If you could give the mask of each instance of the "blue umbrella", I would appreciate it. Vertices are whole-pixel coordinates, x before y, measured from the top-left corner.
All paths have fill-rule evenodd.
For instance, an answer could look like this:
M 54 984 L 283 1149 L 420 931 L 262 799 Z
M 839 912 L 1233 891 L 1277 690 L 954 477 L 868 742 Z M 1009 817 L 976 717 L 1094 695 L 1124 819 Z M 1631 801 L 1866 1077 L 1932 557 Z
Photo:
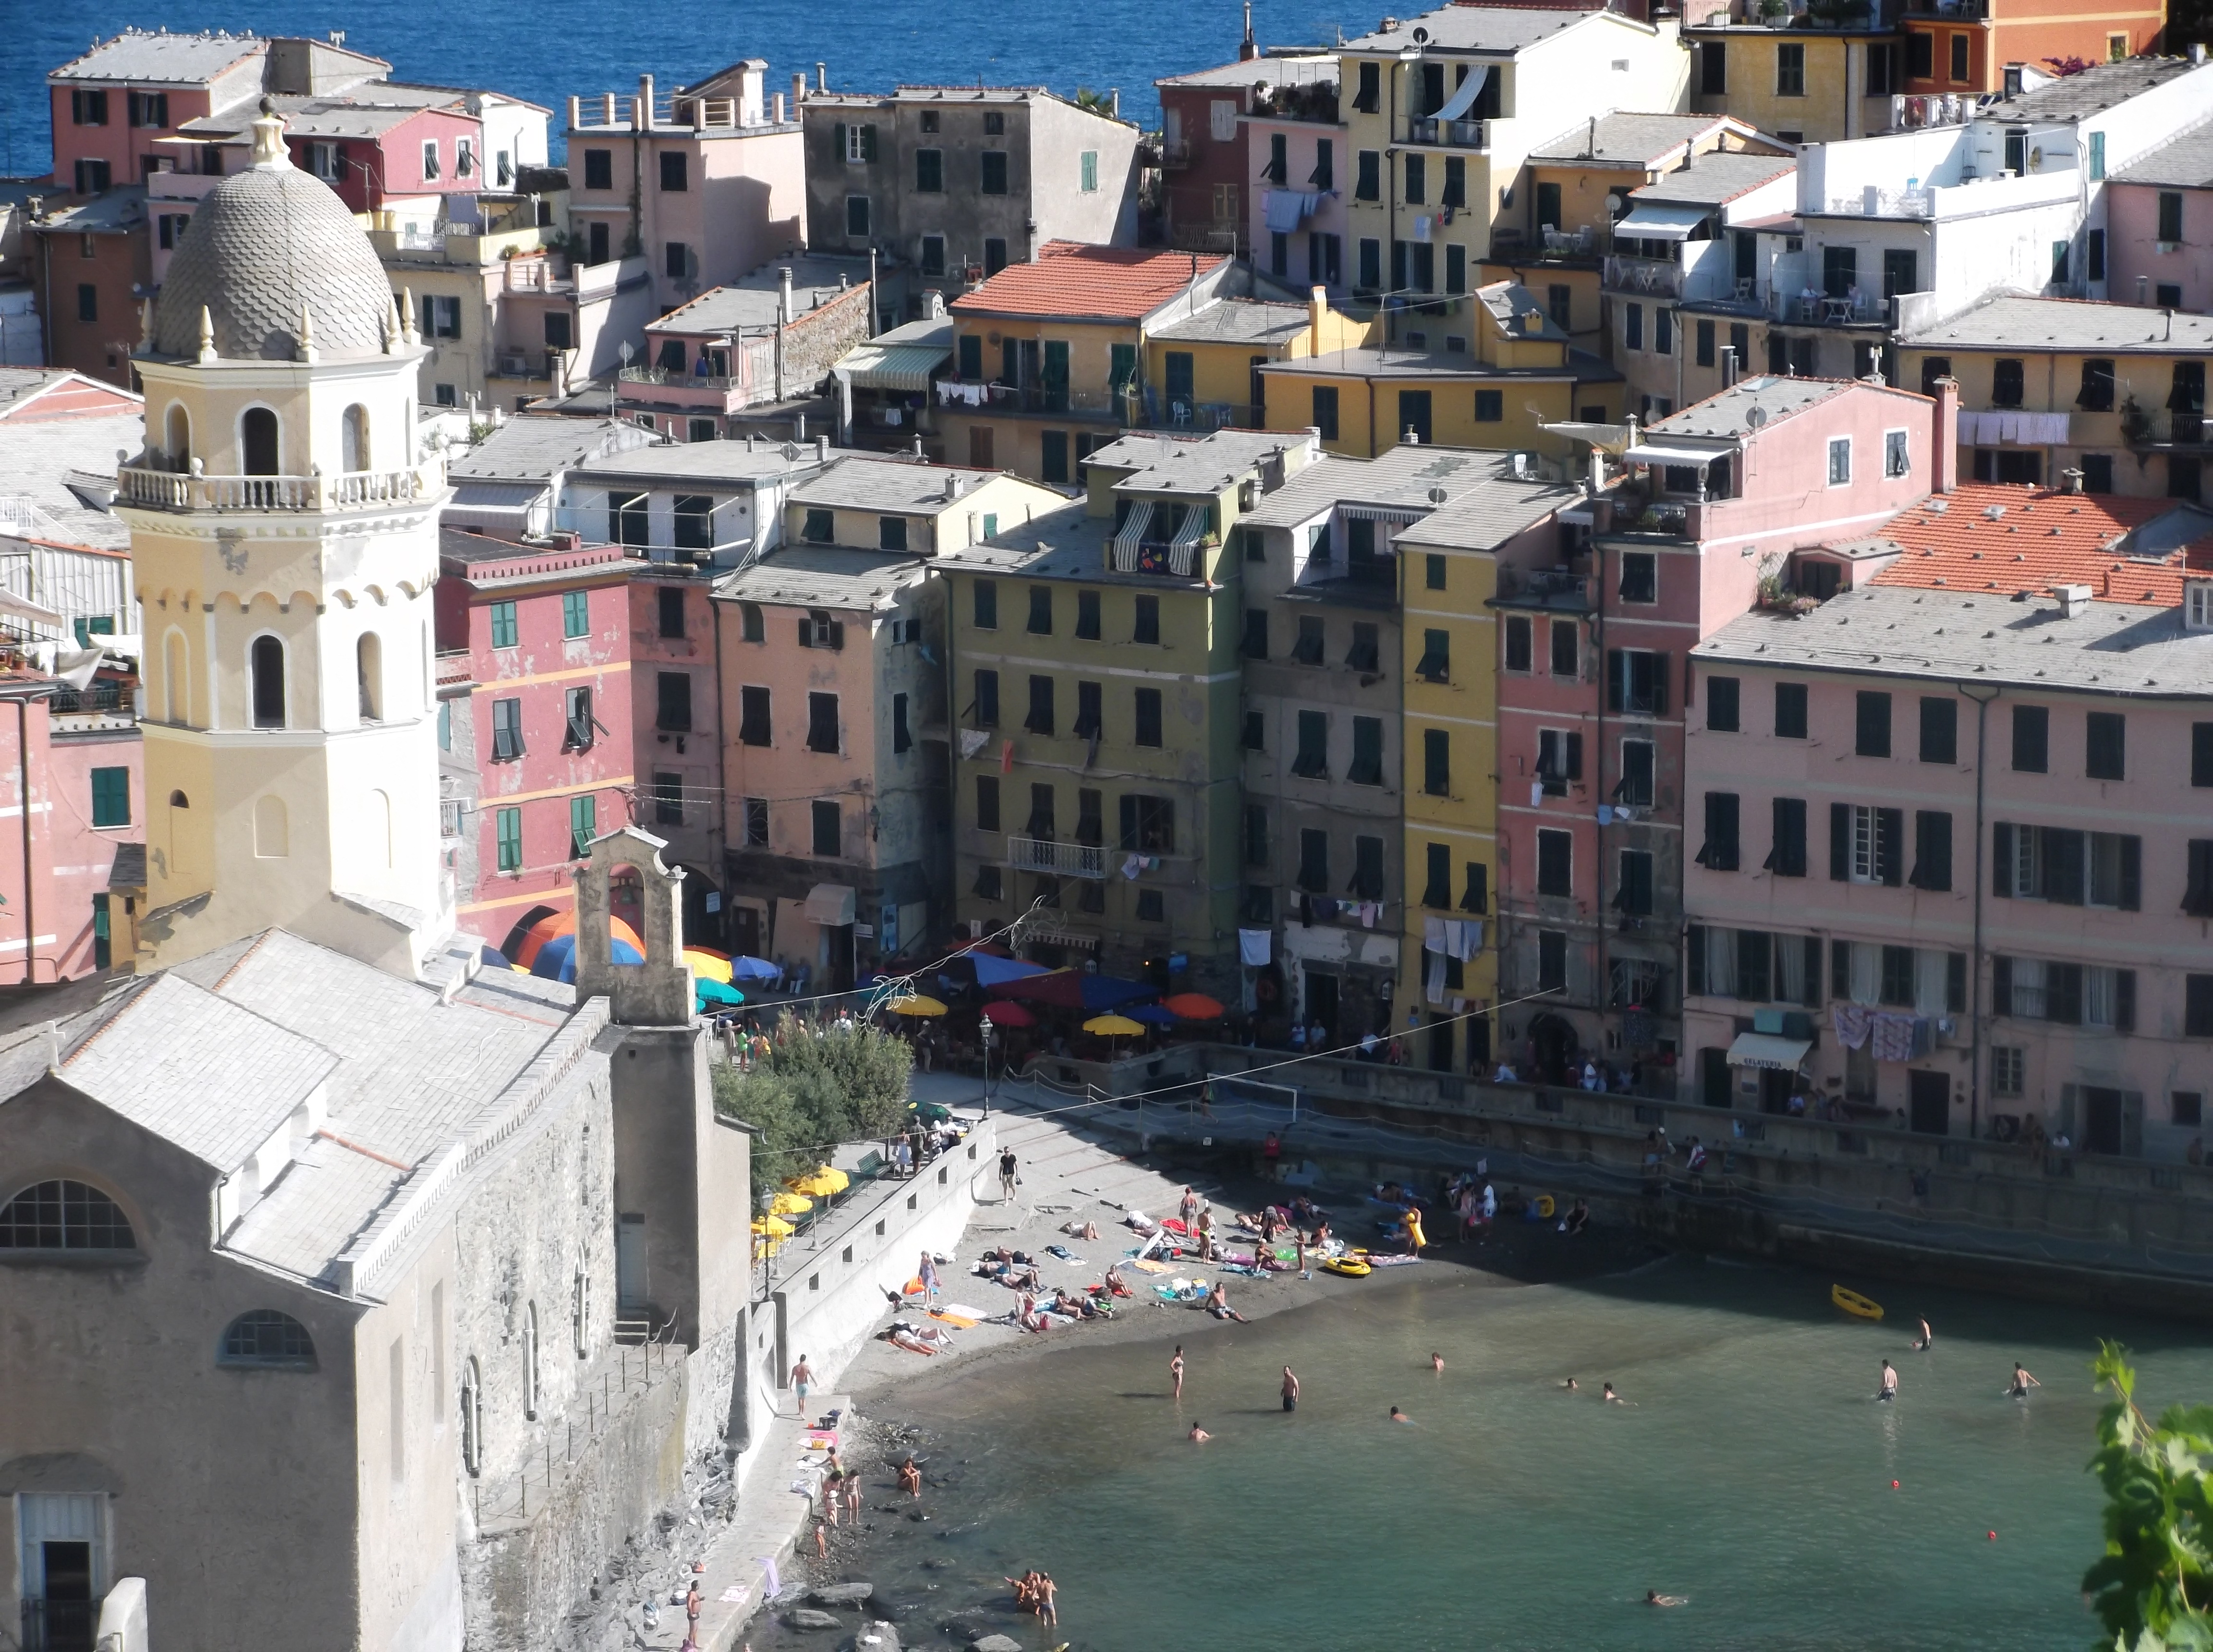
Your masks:
M 530 972 L 536 977 L 571 984 L 575 981 L 575 934 L 558 936 L 544 942 L 533 962 Z M 637 949 L 619 937 L 611 938 L 611 957 L 613 963 L 636 966 L 646 961 Z
M 745 981 L 774 982 L 781 978 L 782 970 L 774 964 L 757 957 L 741 955 L 731 959 L 732 982 Z
M 499 950 L 487 944 L 480 948 L 480 962 L 484 966 L 504 970 L 511 968 L 511 961 Z
M 1046 966 L 1021 960 L 1007 959 L 987 954 L 970 953 L 959 955 L 960 960 L 973 966 L 976 981 L 979 986 L 990 986 L 1006 981 L 1047 972 Z
M 1172 1026 L 1177 1024 L 1177 1016 L 1155 1003 L 1125 1008 L 1119 1012 L 1135 1021 L 1155 1026 Z
M 710 1004 L 734 1005 L 745 1002 L 743 994 L 733 988 L 706 978 L 698 978 L 694 983 L 696 1003 L 703 1009 Z

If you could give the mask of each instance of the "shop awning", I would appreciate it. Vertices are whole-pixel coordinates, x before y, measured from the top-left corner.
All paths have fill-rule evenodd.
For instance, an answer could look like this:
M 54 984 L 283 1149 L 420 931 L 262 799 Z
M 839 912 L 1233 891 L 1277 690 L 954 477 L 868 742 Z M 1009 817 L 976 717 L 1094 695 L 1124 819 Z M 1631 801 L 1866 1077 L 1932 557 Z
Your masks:
M 927 394 L 932 376 L 952 357 L 952 349 L 929 344 L 863 344 L 850 350 L 835 366 L 834 372 L 855 387 Z
M 856 892 L 850 887 L 826 883 L 813 886 L 804 905 L 804 914 L 809 920 L 826 927 L 840 927 L 855 922 L 857 905 Z
M 461 478 L 454 479 L 453 497 L 444 509 L 444 516 L 448 524 L 525 527 L 533 509 L 545 498 L 547 490 L 544 484 L 534 482 L 522 483 L 491 479 Z
M 1631 211 L 1613 226 L 1613 234 L 1638 239 L 1680 241 L 1686 240 L 1699 223 L 1711 215 L 1713 209 L 1706 206 L 1649 202 L 1633 204 Z
M 1756 1033 L 1739 1033 L 1727 1053 L 1727 1065 L 1795 1072 L 1812 1046 L 1810 1041 Z
M 1703 466 L 1729 456 L 1726 452 L 1652 444 L 1640 444 L 1627 448 L 1622 456 L 1627 462 L 1650 465 Z

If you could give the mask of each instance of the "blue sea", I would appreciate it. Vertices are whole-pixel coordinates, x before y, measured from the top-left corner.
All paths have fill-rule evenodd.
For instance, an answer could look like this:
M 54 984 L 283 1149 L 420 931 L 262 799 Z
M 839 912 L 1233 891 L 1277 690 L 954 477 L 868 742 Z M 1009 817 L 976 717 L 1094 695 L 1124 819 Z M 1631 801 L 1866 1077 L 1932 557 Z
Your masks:
M 650 71 L 663 88 L 698 78 L 745 56 L 765 58 L 771 91 L 824 61 L 833 90 L 881 90 L 900 82 L 1041 85 L 1067 96 L 1081 87 L 1121 89 L 1124 114 L 1150 129 L 1160 123 L 1154 80 L 1235 59 L 1242 28 L 1241 0 L 1106 0 L 1043 7 L 1021 0 L 844 0 L 624 3 L 622 0 L 486 0 L 453 9 L 406 0 L 247 0 L 235 6 L 189 0 L 0 0 L 0 175 L 42 175 L 52 165 L 46 73 L 125 27 L 318 36 L 342 28 L 349 46 L 388 59 L 399 78 L 504 91 L 555 110 L 555 151 L 569 94 L 635 89 L 638 75 Z M 1255 34 L 1264 44 L 1320 43 L 1372 29 L 1387 7 L 1353 11 L 1310 0 L 1254 0 Z

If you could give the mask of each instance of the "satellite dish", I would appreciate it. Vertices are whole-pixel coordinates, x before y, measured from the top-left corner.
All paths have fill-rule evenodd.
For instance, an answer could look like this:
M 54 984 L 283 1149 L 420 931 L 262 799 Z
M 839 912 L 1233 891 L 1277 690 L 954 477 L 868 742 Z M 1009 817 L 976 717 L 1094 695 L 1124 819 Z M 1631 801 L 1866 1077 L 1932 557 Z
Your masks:
M 1442 504 L 1446 502 L 1449 496 L 1448 491 L 1440 485 L 1432 486 L 1428 492 L 1428 497 L 1430 503 L 1436 504 Z
M 1765 407 L 1756 405 L 1750 409 L 1746 416 L 1746 422 L 1749 429 L 1757 430 L 1762 428 L 1767 421 L 1769 416 Z
M 635 353 L 633 347 L 629 342 L 625 341 L 619 345 L 620 358 L 625 366 L 633 359 Z
M 1417 27 L 1411 32 L 1411 37 L 1417 45 L 1427 43 L 1430 39 L 1430 33 L 1424 27 Z

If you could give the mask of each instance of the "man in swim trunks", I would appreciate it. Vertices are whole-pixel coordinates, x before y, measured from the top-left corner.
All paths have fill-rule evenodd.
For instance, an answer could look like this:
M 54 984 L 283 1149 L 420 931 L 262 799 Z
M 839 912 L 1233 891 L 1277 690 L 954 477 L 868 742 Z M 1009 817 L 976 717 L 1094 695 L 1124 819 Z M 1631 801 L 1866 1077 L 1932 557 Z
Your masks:
M 790 1380 L 796 1393 L 797 1412 L 803 1417 L 809 1389 L 814 1381 L 814 1375 L 803 1353 L 792 1368 Z
M 2016 1360 L 2009 1392 L 2010 1397 L 2025 1398 L 2030 1388 L 2041 1386 L 2039 1382 L 2030 1375 L 2020 1362 Z
M 1283 1369 L 1282 1399 L 1283 1411 L 1288 1413 L 1295 1411 L 1300 1397 L 1301 1385 L 1291 1369 L 1287 1364 Z
M 1564 1382 L 1562 1386 L 1564 1390 L 1579 1391 L 1579 1386 L 1576 1378 L 1571 1376 Z
M 1921 1318 L 1918 1321 L 1921 1334 L 1919 1339 L 1912 1344 L 1914 1351 L 1927 1351 L 1933 1344 L 1933 1332 L 1925 1318 Z
M 1441 1375 L 1444 1369 L 1444 1362 L 1441 1353 L 1433 1351 L 1430 1357 L 1435 1373 Z
M 1602 1383 L 1602 1400 L 1606 1403 L 1623 1404 L 1610 1381 Z
M 1213 1437 L 1195 1420 L 1189 1432 L 1188 1438 L 1193 1443 L 1204 1442 Z
M 1881 1384 L 1876 1399 L 1880 1401 L 1891 1401 L 1895 1399 L 1898 1388 L 1898 1375 L 1887 1358 L 1881 1362 Z
M 1174 1399 L 1180 1403 L 1183 1387 L 1186 1368 L 1186 1362 L 1182 1346 L 1177 1344 L 1169 1365 L 1174 1385 Z

